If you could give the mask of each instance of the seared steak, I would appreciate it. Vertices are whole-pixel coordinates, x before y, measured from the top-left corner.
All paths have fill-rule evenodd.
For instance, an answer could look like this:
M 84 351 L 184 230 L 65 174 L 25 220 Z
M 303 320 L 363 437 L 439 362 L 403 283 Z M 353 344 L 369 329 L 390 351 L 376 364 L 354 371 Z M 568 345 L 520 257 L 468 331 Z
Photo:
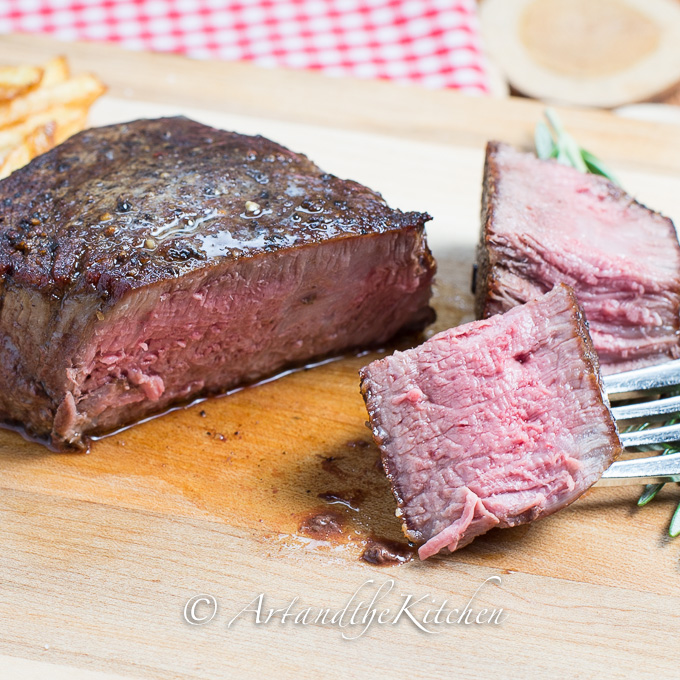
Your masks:
M 421 346 L 371 363 L 361 371 L 362 387 L 375 440 L 381 449 L 383 464 L 393 487 L 407 538 L 421 545 L 418 553 L 423 560 L 445 549 L 454 551 L 493 527 L 511 527 L 547 516 L 575 500 L 597 480 L 622 449 L 600 380 L 597 361 L 582 313 L 571 288 L 559 286 L 545 296 L 490 319 L 473 322 L 435 335 Z
M 610 373 L 680 357 L 680 248 L 672 221 L 644 207 L 606 179 L 581 172 L 553 161 L 544 161 L 503 144 L 491 141 L 487 148 L 476 292 L 477 318 L 485 318 L 537 297 L 559 283 L 566 283 L 573 287 L 589 322 L 591 335 L 604 373 Z
M 104 433 L 196 396 L 221 392 L 315 358 L 385 342 L 398 333 L 420 329 L 434 318 L 429 302 L 434 266 L 422 229 L 429 216 L 390 209 L 380 195 L 356 183 L 324 173 L 308 159 L 266 139 L 217 130 L 183 118 L 138 121 L 82 132 L 0 182 L 0 267 L 2 308 L 0 315 L 0 419 L 24 426 L 28 433 L 61 448 L 84 446 L 84 435 Z

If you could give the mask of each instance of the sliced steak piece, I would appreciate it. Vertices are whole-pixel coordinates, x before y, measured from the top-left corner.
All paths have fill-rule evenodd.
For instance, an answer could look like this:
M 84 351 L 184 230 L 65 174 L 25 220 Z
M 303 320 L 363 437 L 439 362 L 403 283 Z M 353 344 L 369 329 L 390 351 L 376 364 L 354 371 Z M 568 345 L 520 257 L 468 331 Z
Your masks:
M 660 362 L 680 356 L 680 248 L 674 226 L 670 219 L 648 209 L 603 177 L 580 172 L 551 160 L 545 161 L 501 143 L 491 141 L 487 147 L 482 208 L 482 231 L 478 254 L 476 309 L 478 318 L 485 318 L 537 297 L 562 282 L 572 286 L 587 317 L 593 342 L 604 374 Z
M 24 426 L 28 433 L 59 447 L 82 446 L 85 434 L 101 434 L 197 396 L 218 393 L 312 359 L 381 343 L 399 333 L 420 329 L 434 318 L 429 305 L 434 264 L 423 233 L 427 215 L 390 209 L 380 195 L 356 183 L 325 174 L 308 159 L 266 139 L 217 130 L 183 118 L 140 121 L 82 132 L 0 183 L 0 293 L 0 420 Z
M 407 538 L 422 545 L 418 553 L 423 560 L 446 548 L 452 552 L 494 527 L 510 527 L 544 517 L 570 504 L 590 487 L 621 452 L 621 444 L 600 379 L 598 365 L 583 315 L 571 288 L 559 286 L 545 296 L 490 319 L 473 322 L 435 335 L 421 346 L 371 363 L 361 371 L 362 388 L 374 437 L 381 450 L 383 464 L 393 488 Z

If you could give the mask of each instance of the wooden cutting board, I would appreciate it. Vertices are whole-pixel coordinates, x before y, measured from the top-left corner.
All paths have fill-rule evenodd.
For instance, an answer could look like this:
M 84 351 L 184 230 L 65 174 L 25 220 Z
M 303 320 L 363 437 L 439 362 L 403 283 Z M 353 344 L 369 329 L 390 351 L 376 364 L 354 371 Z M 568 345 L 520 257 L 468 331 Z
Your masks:
M 360 559 L 370 538 L 402 541 L 394 504 L 366 426 L 356 371 L 377 354 L 335 361 L 173 413 L 95 443 L 89 455 L 54 455 L 10 432 L 0 432 L 0 614 L 0 678 L 260 678 L 411 677 L 507 678 L 676 677 L 680 623 L 680 544 L 665 537 L 667 522 L 680 497 L 677 486 L 667 487 L 650 507 L 635 509 L 639 487 L 598 488 L 556 516 L 528 527 L 492 532 L 452 556 L 381 568 Z M 330 79 L 318 75 L 119 51 L 114 48 L 15 36 L 0 38 L 0 63 L 39 62 L 57 53 L 67 53 L 76 70 L 94 70 L 111 88 L 93 110 L 92 124 L 181 112 L 211 124 L 248 133 L 259 132 L 308 155 L 332 173 L 366 182 L 400 208 L 428 210 L 436 217 L 428 233 L 440 267 L 436 292 L 437 330 L 471 319 L 470 270 L 477 233 L 483 144 L 492 137 L 527 146 L 542 106 L 532 101 L 483 99 L 380 83 Z M 628 189 L 650 205 L 680 220 L 680 133 L 676 127 L 623 120 L 604 113 L 563 110 L 563 120 L 581 143 L 610 163 Z M 290 611 L 341 610 L 358 590 L 363 601 L 390 588 L 378 608 L 391 607 L 391 615 L 365 626 L 340 625 L 273 620 L 256 622 L 253 603 L 261 593 L 263 608 L 284 608 L 297 597 Z M 392 623 L 407 596 L 424 599 L 412 609 L 418 621 L 427 606 L 475 612 L 503 610 L 496 623 L 425 624 L 426 632 L 405 614 Z M 217 599 L 217 614 L 202 626 L 184 620 L 185 604 L 200 593 Z M 325 541 L 308 527 L 329 511 L 342 528 L 340 540 Z M 195 607 L 196 618 L 210 615 L 205 601 Z M 330 503 L 335 496 L 354 507 Z

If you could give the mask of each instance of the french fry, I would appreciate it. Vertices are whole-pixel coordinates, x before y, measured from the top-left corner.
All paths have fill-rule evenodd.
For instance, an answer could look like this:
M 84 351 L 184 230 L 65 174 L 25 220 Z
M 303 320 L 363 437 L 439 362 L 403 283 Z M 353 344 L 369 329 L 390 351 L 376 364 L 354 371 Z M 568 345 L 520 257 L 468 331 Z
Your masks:
M 28 120 L 19 126 L 15 126 L 16 129 L 22 128 L 24 135 L 17 140 L 17 130 L 13 132 L 11 138 L 6 136 L 7 130 L 0 130 L 0 180 L 27 163 L 35 157 L 49 150 L 85 128 L 88 112 L 88 106 L 66 107 L 50 110 Z M 27 127 L 29 120 L 33 128 Z
M 94 76 L 90 74 L 82 74 L 55 85 L 37 88 L 8 102 L 0 103 L 0 127 L 4 127 L 24 120 L 30 116 L 58 106 L 66 106 L 80 104 L 90 105 L 105 92 L 105 86 Z
M 0 149 L 5 149 L 21 145 L 29 134 L 38 127 L 46 124 L 55 118 L 55 110 L 48 110 L 31 116 L 25 120 L 0 129 Z
M 54 140 L 55 145 L 61 144 L 64 141 L 78 132 L 82 131 L 87 126 L 87 119 L 89 111 L 89 107 L 69 109 L 69 116 L 64 115 L 55 123 Z
M 0 179 L 6 177 L 15 170 L 25 165 L 34 157 L 41 154 L 54 147 L 55 143 L 55 125 L 52 121 L 33 130 L 24 140 L 22 144 L 10 150 L 8 154 L 3 158 L 0 164 Z
M 61 83 L 69 79 L 70 75 L 70 69 L 67 61 L 64 56 L 58 56 L 45 63 L 42 68 L 43 72 L 42 78 L 38 84 L 39 87 L 47 87 Z
M 72 124 L 73 120 L 87 116 L 89 106 L 81 104 L 76 106 L 60 107 L 54 107 L 33 115 L 20 122 L 0 129 L 0 149 L 2 149 L 20 145 L 29 134 L 38 127 L 52 121 L 60 128 Z
M 68 62 L 63 56 L 53 58 L 41 67 L 24 66 L 0 68 L 0 179 L 4 178 L 30 161 L 85 128 L 90 106 L 107 89 L 95 76 L 86 74 L 71 78 Z
M 0 129 L 0 157 L 2 157 L 2 153 L 13 147 L 22 144 L 26 136 L 34 129 L 41 125 L 45 124 L 51 120 L 52 112 L 46 111 L 27 118 L 26 120 Z
M 8 66 L 6 67 L 0 67 L 0 101 L 4 101 L 9 100 L 29 90 L 40 82 L 43 77 L 44 73 L 42 68 L 30 66 Z

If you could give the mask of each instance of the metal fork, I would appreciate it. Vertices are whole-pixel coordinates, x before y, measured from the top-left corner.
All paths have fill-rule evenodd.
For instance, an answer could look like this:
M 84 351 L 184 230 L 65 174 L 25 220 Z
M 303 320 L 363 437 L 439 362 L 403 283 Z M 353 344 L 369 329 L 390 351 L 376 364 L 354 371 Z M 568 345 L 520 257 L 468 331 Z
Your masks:
M 612 464 L 604 473 L 598 485 L 642 484 L 680 481 L 680 453 L 663 455 L 619 461 Z M 602 378 L 607 396 L 651 390 L 661 391 L 675 387 L 680 387 L 680 359 L 659 365 L 606 376 Z M 665 415 L 680 414 L 680 396 L 671 396 L 642 402 L 611 407 L 616 422 L 640 418 L 653 418 Z M 621 433 L 620 438 L 625 448 L 656 446 L 673 442 L 680 442 L 680 423 Z

